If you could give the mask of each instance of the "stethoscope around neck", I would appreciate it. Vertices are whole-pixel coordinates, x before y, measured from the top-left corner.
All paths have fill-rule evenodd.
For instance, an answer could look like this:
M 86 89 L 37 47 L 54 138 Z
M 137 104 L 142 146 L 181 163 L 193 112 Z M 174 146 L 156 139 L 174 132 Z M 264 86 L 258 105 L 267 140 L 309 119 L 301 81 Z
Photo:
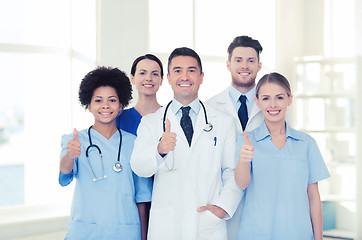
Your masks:
M 199 101 L 203 109 L 205 117 L 205 126 L 203 130 L 206 132 L 210 132 L 213 128 L 213 126 L 210 122 L 209 124 L 208 120 L 205 106 L 204 105 L 200 99 Z M 163 118 L 163 132 L 165 132 L 166 128 L 165 124 L 166 118 L 167 113 L 168 109 L 172 102 L 172 99 L 167 105 L 165 109 L 164 115 Z
M 200 103 L 203 109 L 205 117 L 205 126 L 203 130 L 206 132 L 210 132 L 213 128 L 213 126 L 212 124 L 208 122 L 207 116 L 206 109 L 203 103 L 199 100 Z M 172 99 L 167 105 L 165 109 L 165 110 L 163 118 L 163 132 L 165 132 L 166 128 L 165 123 L 166 119 L 167 111 L 169 107 L 172 102 Z M 170 168 L 166 162 L 165 161 L 165 165 L 168 171 L 174 171 L 175 169 L 175 161 L 173 157 L 172 156 L 171 166 Z
M 95 144 L 92 143 L 92 141 L 90 131 L 92 127 L 91 125 L 88 130 L 88 134 L 89 140 L 90 145 L 87 147 L 86 152 L 86 157 L 90 166 L 92 172 L 94 177 L 93 180 L 94 181 L 101 180 L 107 178 L 104 171 L 104 165 L 103 161 L 102 152 L 100 148 Z M 89 150 L 93 147 L 97 149 L 100 156 L 101 163 L 102 167 L 102 176 L 104 177 L 97 177 L 90 161 L 89 156 Z M 122 141 L 122 135 L 120 130 L 117 126 L 117 129 L 120 135 L 120 139 L 118 153 L 117 162 L 113 165 L 113 169 L 115 172 L 119 172 L 122 170 L 122 166 L 120 162 L 120 157 Z

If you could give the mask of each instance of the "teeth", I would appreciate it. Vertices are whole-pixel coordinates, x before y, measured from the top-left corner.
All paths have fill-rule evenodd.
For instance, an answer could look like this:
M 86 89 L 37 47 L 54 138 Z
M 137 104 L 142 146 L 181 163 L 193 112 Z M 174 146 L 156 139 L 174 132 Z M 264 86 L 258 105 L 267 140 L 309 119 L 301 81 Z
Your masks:
M 112 113 L 99 113 L 103 115 L 108 115 Z
M 278 114 L 280 112 L 278 111 L 269 111 L 270 114 Z
M 181 84 L 178 86 L 185 87 L 191 86 L 191 84 Z
M 151 87 L 149 88 L 153 87 L 153 85 L 147 84 L 143 85 L 145 87 Z
M 246 76 L 250 74 L 248 73 L 240 73 L 240 75 Z

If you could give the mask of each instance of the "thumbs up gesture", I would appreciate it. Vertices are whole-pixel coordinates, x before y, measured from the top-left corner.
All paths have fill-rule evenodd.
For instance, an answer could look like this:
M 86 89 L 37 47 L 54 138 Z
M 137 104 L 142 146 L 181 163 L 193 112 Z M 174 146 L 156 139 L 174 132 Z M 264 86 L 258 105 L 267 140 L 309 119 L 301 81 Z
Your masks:
M 176 145 L 176 134 L 172 132 L 171 131 L 171 124 L 168 118 L 165 121 L 165 131 L 162 136 L 160 142 L 158 146 L 158 150 L 159 154 L 166 154 L 169 152 L 174 150 Z
M 247 163 L 252 161 L 254 149 L 254 147 L 253 147 L 247 132 L 245 131 L 244 130 L 243 134 L 245 138 L 245 142 L 242 146 L 240 152 L 240 154 L 239 161 Z
M 81 145 L 79 140 L 77 128 L 73 130 L 74 138 L 69 141 L 67 145 L 67 155 L 71 158 L 73 159 L 80 156 L 81 152 Z
M 254 148 L 252 145 L 247 132 L 245 131 L 244 130 L 243 134 L 245 138 L 245 142 L 242 146 L 240 151 L 240 155 L 238 163 L 235 169 L 235 176 L 234 174 L 236 184 L 242 189 L 244 190 L 248 185 L 250 181 L 250 169 L 249 162 L 251 162 L 253 157 Z

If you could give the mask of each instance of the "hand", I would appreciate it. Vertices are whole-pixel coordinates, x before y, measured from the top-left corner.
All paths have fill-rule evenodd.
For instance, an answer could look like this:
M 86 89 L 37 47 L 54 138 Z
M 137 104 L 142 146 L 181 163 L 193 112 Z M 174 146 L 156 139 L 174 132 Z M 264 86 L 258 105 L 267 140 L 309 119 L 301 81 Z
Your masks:
M 247 163 L 251 162 L 253 157 L 254 147 L 253 147 L 247 132 L 245 131 L 244 130 L 243 134 L 245 138 L 245 142 L 242 146 L 241 151 L 240 149 L 240 154 L 239 161 L 246 163 Z
M 171 127 L 171 125 L 169 119 L 166 119 L 165 122 L 165 131 L 162 136 L 160 142 L 158 146 L 158 150 L 159 154 L 166 154 L 169 152 L 174 150 L 176 145 L 176 134 L 170 131 Z
M 74 134 L 74 138 L 69 141 L 67 145 L 67 154 L 69 157 L 73 159 L 80 156 L 81 152 L 81 145 L 79 140 L 78 133 L 77 129 L 74 129 L 73 134 Z
M 207 206 L 203 206 L 197 209 L 198 212 L 202 212 L 207 210 L 209 211 L 221 219 L 222 219 L 226 216 L 227 212 L 225 210 L 218 206 L 214 205 L 205 205 Z

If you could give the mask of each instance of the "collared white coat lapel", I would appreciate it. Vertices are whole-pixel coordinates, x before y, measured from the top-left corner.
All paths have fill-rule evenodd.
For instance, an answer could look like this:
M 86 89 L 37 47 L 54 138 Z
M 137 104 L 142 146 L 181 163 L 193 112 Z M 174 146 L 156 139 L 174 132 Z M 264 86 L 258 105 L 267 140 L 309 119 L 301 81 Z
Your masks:
M 237 124 L 236 123 L 237 129 L 237 133 L 238 135 L 242 133 L 242 130 L 239 118 L 238 117 L 237 112 L 231 99 L 229 95 L 229 88 L 226 88 L 226 89 L 217 95 L 211 98 L 207 101 L 208 104 L 222 112 L 226 113 L 232 116 Z M 254 102 L 246 128 L 247 131 L 250 131 L 261 125 L 262 121 L 263 123 L 264 118 L 260 110 L 256 105 Z

